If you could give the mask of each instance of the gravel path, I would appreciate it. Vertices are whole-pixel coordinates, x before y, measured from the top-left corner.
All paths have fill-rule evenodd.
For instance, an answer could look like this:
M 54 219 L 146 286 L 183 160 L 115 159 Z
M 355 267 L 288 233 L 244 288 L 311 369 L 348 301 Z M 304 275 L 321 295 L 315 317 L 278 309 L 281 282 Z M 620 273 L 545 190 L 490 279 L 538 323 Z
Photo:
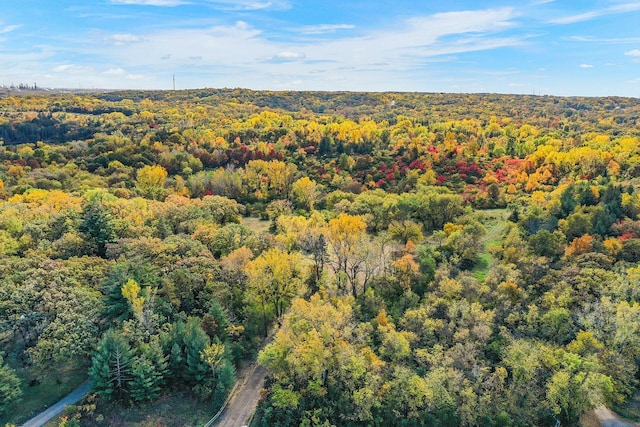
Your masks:
M 87 380 L 76 389 L 58 402 L 36 416 L 26 422 L 22 427 L 38 427 L 42 426 L 61 413 L 67 406 L 75 404 L 87 395 L 91 388 L 91 380 Z

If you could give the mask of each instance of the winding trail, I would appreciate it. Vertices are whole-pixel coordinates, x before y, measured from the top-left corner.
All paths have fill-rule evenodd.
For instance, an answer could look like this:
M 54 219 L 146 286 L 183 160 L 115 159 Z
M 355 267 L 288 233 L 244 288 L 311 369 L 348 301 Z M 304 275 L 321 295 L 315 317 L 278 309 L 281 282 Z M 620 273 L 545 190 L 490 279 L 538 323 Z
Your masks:
M 87 395 L 91 389 L 92 384 L 90 379 L 88 379 L 71 393 L 44 411 L 29 420 L 22 425 L 22 427 L 38 427 L 42 426 L 55 417 L 62 413 L 67 406 L 75 404 Z
M 265 368 L 256 363 L 246 377 L 243 382 L 236 390 L 234 394 L 230 399 L 228 404 L 217 421 L 215 425 L 219 427 L 240 427 L 248 425 L 256 409 L 267 372 Z

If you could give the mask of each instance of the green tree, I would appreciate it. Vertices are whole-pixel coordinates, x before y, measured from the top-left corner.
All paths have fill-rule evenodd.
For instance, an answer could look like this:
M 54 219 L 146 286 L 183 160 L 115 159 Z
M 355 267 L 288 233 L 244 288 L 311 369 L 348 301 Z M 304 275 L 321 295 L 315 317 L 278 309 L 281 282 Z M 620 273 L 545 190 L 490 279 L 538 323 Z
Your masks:
M 374 232 L 378 232 L 387 228 L 391 222 L 397 217 L 398 211 L 398 196 L 386 192 L 380 189 L 377 190 L 364 192 L 358 195 L 349 207 L 348 212 L 353 215 L 358 215 L 362 216 L 366 223 L 369 230 Z
M 529 246 L 532 252 L 538 255 L 554 259 L 558 259 L 564 252 L 564 237 L 559 232 L 552 233 L 547 230 L 540 230 L 529 238 Z
M 21 382 L 14 370 L 4 363 L 1 352 L 0 355 L 0 415 L 4 415 L 8 413 L 9 409 L 20 400 L 22 395 Z
M 78 229 L 83 235 L 87 244 L 89 253 L 104 258 L 106 254 L 106 248 L 107 244 L 113 242 L 116 238 L 114 227 L 114 223 L 111 214 L 107 208 L 96 200 L 92 200 L 84 206 L 81 216 L 82 219 Z
M 560 218 L 567 218 L 571 214 L 572 214 L 577 204 L 575 200 L 574 194 L 574 190 L 573 186 L 568 186 L 562 193 L 560 197 Z
M 226 346 L 218 342 L 214 342 L 209 346 L 204 349 L 201 353 L 201 359 L 211 368 L 211 375 L 210 379 L 214 403 L 215 404 L 221 403 L 235 380 L 235 371 L 227 356 L 227 351 Z
M 572 214 L 565 220 L 559 222 L 559 226 L 564 233 L 566 237 L 567 241 L 571 241 L 586 234 L 592 233 L 592 226 L 591 221 L 589 216 L 583 213 L 576 212 Z
M 571 353 L 563 352 L 560 357 L 561 369 L 554 373 L 547 383 L 546 397 L 551 408 L 557 416 L 570 425 L 575 424 L 583 413 L 601 404 L 608 402 L 613 392 L 613 386 L 611 378 L 598 372 L 592 362 L 585 361 L 578 355 Z
M 389 226 L 389 232 L 392 238 L 405 245 L 409 242 L 413 242 L 415 244 L 419 244 L 424 238 L 422 231 L 422 227 L 418 224 L 412 221 L 406 220 L 401 221 L 394 221 Z
M 129 387 L 130 398 L 135 402 L 153 401 L 160 397 L 164 380 L 162 373 L 158 371 L 152 362 L 146 356 L 142 355 L 133 359 L 130 373 L 131 377 L 131 381 Z
M 197 318 L 189 318 L 186 323 L 179 321 L 173 324 L 169 333 L 165 339 L 165 348 L 169 348 L 169 370 L 173 379 L 182 381 L 187 384 L 193 386 L 197 385 L 207 378 L 210 372 L 210 367 L 206 362 L 202 360 L 201 354 L 210 344 L 210 340 L 206 333 L 202 328 Z
M 114 330 L 109 330 L 104 335 L 98 346 L 93 358 L 89 373 L 94 380 L 93 389 L 100 396 L 108 400 L 124 400 L 128 395 L 132 378 L 132 372 L 133 352 L 127 339 L 118 332 Z
M 153 336 L 148 343 L 141 343 L 138 348 L 138 355 L 134 357 L 132 364 L 130 390 L 131 399 L 135 402 L 143 402 L 156 400 L 161 395 L 162 391 L 166 384 L 166 375 L 168 371 L 167 357 L 164 353 L 159 343 L 158 336 Z
M 228 255 L 235 250 L 246 245 L 248 240 L 253 234 L 251 230 L 245 226 L 239 224 L 231 223 L 225 225 L 217 231 L 208 246 L 214 256 L 219 257 Z

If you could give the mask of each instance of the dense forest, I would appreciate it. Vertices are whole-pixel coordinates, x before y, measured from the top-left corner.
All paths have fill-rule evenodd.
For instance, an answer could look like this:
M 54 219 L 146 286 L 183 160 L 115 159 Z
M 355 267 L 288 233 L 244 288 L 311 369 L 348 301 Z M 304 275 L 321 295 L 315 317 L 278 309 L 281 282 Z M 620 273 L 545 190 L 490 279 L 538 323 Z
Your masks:
M 629 98 L 572 98 L 483 94 L 263 92 L 235 89 L 207 89 L 171 92 L 117 92 L 0 98 L 0 423 L 21 423 L 40 409 L 34 402 L 52 402 L 88 377 L 94 379 L 91 397 L 61 418 L 60 425 L 114 425 L 111 408 L 144 408 L 174 393 L 206 405 L 214 415 L 232 389 L 239 365 L 256 358 L 269 372 L 253 423 L 258 426 L 508 426 L 577 425 L 581 416 L 601 404 L 623 411 L 636 394 L 640 372 L 640 100 Z

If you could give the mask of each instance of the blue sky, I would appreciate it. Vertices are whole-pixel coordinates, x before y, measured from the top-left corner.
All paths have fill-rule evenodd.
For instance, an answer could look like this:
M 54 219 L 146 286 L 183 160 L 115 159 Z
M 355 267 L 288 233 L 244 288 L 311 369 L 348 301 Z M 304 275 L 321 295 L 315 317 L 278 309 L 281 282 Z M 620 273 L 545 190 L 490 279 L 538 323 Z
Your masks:
M 640 97 L 640 1 L 616 0 L 529 0 L 478 1 L 386 0 L 381 1 L 281 0 L 0 0 L 11 5 L 0 12 L 0 85 L 27 83 L 47 87 L 130 89 L 171 89 L 174 74 L 177 88 L 226 87 L 279 90 L 420 91 L 433 92 L 483 92 L 599 96 L 612 95 Z

